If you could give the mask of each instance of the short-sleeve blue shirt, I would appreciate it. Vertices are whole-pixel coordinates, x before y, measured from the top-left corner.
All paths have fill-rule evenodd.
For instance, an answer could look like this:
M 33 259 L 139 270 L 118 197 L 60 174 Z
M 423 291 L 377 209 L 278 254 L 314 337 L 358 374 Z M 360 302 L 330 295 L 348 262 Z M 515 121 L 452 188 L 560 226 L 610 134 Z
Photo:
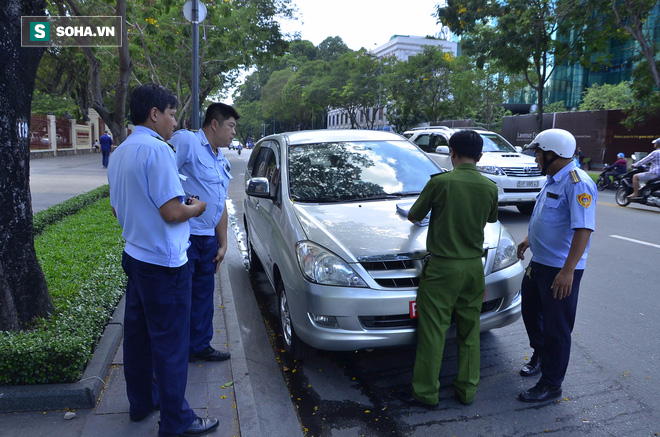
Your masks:
M 136 126 L 134 131 L 115 151 L 111 156 L 108 169 L 108 178 L 111 204 L 123 229 L 122 236 L 126 241 L 125 252 L 137 260 L 152 264 L 169 267 L 179 267 L 187 262 L 187 249 L 189 245 L 190 227 L 188 223 L 167 223 L 160 214 L 159 208 L 174 197 L 183 201 L 184 191 L 181 185 L 173 149 L 152 130 L 143 126 Z
M 185 191 L 198 196 L 200 200 L 207 203 L 207 208 L 201 216 L 190 218 L 191 234 L 201 236 L 213 236 L 217 225 L 223 213 L 228 192 L 229 182 L 232 178 L 230 172 L 231 166 L 222 151 L 218 149 L 218 156 L 214 153 L 212 147 L 207 139 L 203 130 L 193 131 L 183 129 L 176 132 L 170 141 L 176 148 L 176 159 L 179 172 L 183 175 L 182 182 Z
M 551 267 L 562 268 L 568 256 L 575 229 L 585 228 L 595 231 L 595 213 L 597 198 L 597 188 L 590 176 L 571 162 L 553 176 L 548 176 L 546 183 L 537 197 L 536 204 L 529 225 L 529 241 L 532 254 L 532 261 Z M 589 245 L 588 245 L 575 269 L 584 269 L 586 262 Z

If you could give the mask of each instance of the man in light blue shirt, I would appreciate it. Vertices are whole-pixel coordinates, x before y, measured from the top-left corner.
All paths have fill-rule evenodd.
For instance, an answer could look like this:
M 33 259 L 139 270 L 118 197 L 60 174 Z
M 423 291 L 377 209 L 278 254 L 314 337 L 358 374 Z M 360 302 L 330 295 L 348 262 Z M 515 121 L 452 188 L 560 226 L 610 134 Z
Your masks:
M 212 322 L 214 310 L 213 298 L 215 285 L 214 278 L 227 251 L 227 233 L 228 217 L 226 209 L 229 182 L 231 178 L 229 162 L 220 149 L 229 145 L 236 134 L 236 123 L 240 116 L 232 106 L 215 102 L 208 107 L 202 129 L 198 131 L 180 130 L 173 135 L 171 142 L 177 150 L 176 157 L 177 164 L 185 191 L 207 203 L 207 210 L 200 216 L 190 220 L 191 229 L 190 244 L 187 254 L 192 277 L 192 293 L 189 361 L 203 360 L 210 361 L 222 361 L 230 358 L 230 353 L 217 350 L 210 345 L 213 335 L 213 327 Z
M 542 173 L 548 177 L 546 184 L 538 196 L 534 210 L 530 220 L 528 236 L 518 245 L 518 257 L 522 260 L 527 249 L 531 249 L 533 255 L 522 282 L 522 315 L 534 355 L 519 373 L 523 376 L 532 376 L 542 373 L 539 382 L 532 388 L 520 394 L 519 399 L 525 402 L 542 402 L 555 399 L 562 394 L 562 385 L 570 357 L 571 335 L 574 324 L 580 283 L 587 257 L 591 234 L 595 229 L 595 213 L 597 197 L 597 188 L 591 177 L 578 167 L 572 159 L 575 149 L 576 141 L 572 134 L 562 129 L 550 129 L 542 132 L 525 148 L 533 150 Z
M 207 203 L 194 199 L 184 204 L 184 192 L 179 179 L 173 147 L 168 143 L 176 123 L 177 98 L 168 90 L 155 84 L 138 86 L 131 95 L 130 108 L 131 121 L 136 125 L 135 131 L 120 145 L 110 159 L 108 173 L 112 209 L 121 226 L 126 244 L 122 259 L 122 266 L 128 277 L 125 306 L 123 352 L 127 396 L 129 401 L 129 417 L 131 421 L 141 421 L 160 408 L 159 436 L 202 434 L 218 427 L 218 418 L 198 418 L 184 397 L 187 383 L 191 285 L 186 252 L 188 247 L 189 229 L 188 219 L 202 215 Z

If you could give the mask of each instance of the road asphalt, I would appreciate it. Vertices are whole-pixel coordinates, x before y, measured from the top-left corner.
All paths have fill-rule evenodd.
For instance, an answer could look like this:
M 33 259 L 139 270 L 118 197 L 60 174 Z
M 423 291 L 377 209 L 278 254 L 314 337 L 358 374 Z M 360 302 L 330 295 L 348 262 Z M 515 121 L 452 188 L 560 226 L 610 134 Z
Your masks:
M 304 435 L 277 362 L 254 296 L 237 237 L 230 233 L 228 253 L 216 277 L 213 347 L 231 352 L 231 360 L 215 363 L 199 361 L 189 364 L 186 399 L 199 417 L 219 417 L 220 427 L 206 435 L 251 437 L 272 436 L 292 437 Z M 156 411 L 138 424 L 130 421 L 123 372 L 122 340 L 123 299 L 118 306 L 81 380 L 77 383 L 30 386 L 0 386 L 0 434 L 4 437 L 75 437 L 140 437 L 157 435 L 159 415 Z M 99 153 L 32 159 L 30 184 L 35 212 L 107 183 L 106 173 Z

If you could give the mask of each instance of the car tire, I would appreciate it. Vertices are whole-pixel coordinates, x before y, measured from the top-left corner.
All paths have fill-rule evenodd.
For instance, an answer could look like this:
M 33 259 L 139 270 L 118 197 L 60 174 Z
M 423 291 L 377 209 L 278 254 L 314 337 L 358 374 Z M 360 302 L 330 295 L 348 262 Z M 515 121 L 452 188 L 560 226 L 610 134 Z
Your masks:
M 632 188 L 629 188 L 625 186 L 622 186 L 616 191 L 615 196 L 615 200 L 618 205 L 624 207 L 630 204 L 631 201 L 629 200 L 627 196 L 632 193 Z
M 528 202 L 530 203 L 525 203 L 516 205 L 517 208 L 520 213 L 526 215 L 531 215 L 533 211 L 535 204 L 535 202 Z
M 299 361 L 303 361 L 312 355 L 313 349 L 297 337 L 292 323 L 287 294 L 281 279 L 277 286 L 278 305 L 280 320 L 280 328 L 285 350 L 291 359 Z
M 244 219 L 244 225 L 246 236 L 246 242 L 247 258 L 249 266 L 249 271 L 252 273 L 260 272 L 264 270 L 263 265 L 254 250 L 254 248 L 251 242 L 250 234 L 248 230 L 247 221 L 248 220 Z

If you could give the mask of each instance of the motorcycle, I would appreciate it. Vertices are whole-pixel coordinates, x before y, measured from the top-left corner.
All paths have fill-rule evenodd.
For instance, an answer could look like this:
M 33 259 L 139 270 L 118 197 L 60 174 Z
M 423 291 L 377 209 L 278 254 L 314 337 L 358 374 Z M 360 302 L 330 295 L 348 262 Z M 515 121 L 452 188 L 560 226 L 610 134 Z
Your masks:
M 620 180 L 623 175 L 618 175 L 614 176 L 612 181 L 607 180 L 605 174 L 610 170 L 604 169 L 600 174 L 598 179 L 596 183 L 598 191 L 602 191 L 606 189 L 618 190 L 621 184 Z
M 616 192 L 615 196 L 615 200 L 617 204 L 624 207 L 632 203 L 637 203 L 650 206 L 660 207 L 660 177 L 647 182 L 644 186 L 639 189 L 639 193 L 640 199 L 636 200 L 632 200 L 626 196 L 633 192 L 633 175 L 648 171 L 648 169 L 641 167 L 631 169 L 631 170 L 626 173 L 617 177 L 620 179 L 620 186 Z

